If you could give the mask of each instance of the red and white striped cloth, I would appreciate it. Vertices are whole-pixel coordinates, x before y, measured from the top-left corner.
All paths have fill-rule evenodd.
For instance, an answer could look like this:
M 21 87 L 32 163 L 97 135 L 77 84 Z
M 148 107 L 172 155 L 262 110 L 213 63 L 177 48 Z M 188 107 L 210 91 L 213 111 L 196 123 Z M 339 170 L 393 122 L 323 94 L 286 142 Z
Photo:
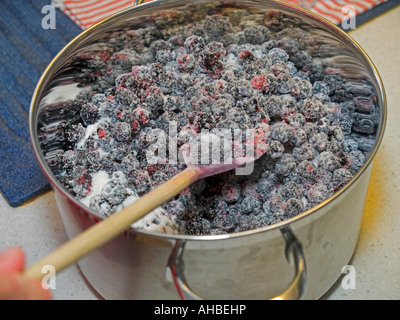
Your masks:
M 356 16 L 359 14 L 369 10 L 382 3 L 388 0 L 317 0 L 311 11 L 316 13 L 328 20 L 336 24 L 340 24 L 343 18 L 350 13 L 347 11 L 343 11 L 343 8 L 347 6 L 351 6 Z
M 83 29 L 84 29 L 114 13 L 133 5 L 134 1 L 132 0 L 53 0 L 53 5 L 61 9 L 74 21 Z M 388 0 L 288 0 L 286 1 L 300 5 L 303 3 L 315 3 L 310 10 L 316 13 L 336 24 L 340 24 L 345 16 L 348 15 L 348 12 L 342 12 L 344 6 L 351 6 L 354 8 L 356 15 L 364 12 Z M 148 2 L 152 0 L 142 1 L 144 2 Z
M 121 10 L 122 10 L 134 5 L 134 0 L 53 0 L 52 3 L 53 6 L 60 9 L 76 23 L 83 29 L 85 29 L 105 18 Z M 142 3 L 151 1 L 153 0 L 148 0 L 146 1 L 142 1 Z

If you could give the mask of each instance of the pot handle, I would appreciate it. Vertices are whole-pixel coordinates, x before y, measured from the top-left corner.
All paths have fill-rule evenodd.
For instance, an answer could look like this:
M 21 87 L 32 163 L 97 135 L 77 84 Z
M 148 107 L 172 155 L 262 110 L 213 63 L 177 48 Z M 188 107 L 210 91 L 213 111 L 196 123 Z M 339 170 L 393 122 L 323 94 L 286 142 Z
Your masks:
M 287 289 L 282 293 L 271 299 L 272 300 L 293 300 L 300 299 L 304 293 L 306 285 L 306 264 L 302 246 L 293 233 L 290 227 L 287 226 L 280 229 L 286 243 L 285 250 L 285 256 L 290 264 L 290 253 L 294 262 L 295 272 L 294 279 Z M 189 286 L 184 273 L 184 267 L 183 256 L 186 243 L 186 240 L 177 240 L 168 260 L 167 269 L 167 275 L 169 273 L 172 277 L 172 279 L 182 300 L 203 300 L 203 298 L 196 294 Z

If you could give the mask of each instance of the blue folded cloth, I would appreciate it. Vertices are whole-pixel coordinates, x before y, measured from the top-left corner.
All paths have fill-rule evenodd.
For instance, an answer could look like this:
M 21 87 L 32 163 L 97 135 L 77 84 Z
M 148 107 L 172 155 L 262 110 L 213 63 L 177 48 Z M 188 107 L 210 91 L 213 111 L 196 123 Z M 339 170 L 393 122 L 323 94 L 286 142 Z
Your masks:
M 51 1 L 39 0 L 0 0 L 0 7 L 0 143 L 0 189 L 3 195 L 10 205 L 15 207 L 20 205 L 49 189 L 49 183 L 38 165 L 30 143 L 28 118 L 31 98 L 37 83 L 42 73 L 54 57 L 65 45 L 82 31 L 76 24 L 60 11 L 56 9 L 56 29 L 42 29 L 42 19 L 46 16 L 42 12 L 43 6 L 49 5 Z

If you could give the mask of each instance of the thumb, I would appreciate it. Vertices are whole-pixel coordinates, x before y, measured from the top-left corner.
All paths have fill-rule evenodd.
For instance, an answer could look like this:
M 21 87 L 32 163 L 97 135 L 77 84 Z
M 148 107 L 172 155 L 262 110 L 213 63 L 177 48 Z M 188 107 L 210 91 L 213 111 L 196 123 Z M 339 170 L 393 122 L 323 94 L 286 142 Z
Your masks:
M 22 249 L 18 247 L 14 247 L 6 249 L 4 251 L 0 252 L 0 273 L 9 273 L 22 272 L 24 268 L 25 260 L 25 255 Z

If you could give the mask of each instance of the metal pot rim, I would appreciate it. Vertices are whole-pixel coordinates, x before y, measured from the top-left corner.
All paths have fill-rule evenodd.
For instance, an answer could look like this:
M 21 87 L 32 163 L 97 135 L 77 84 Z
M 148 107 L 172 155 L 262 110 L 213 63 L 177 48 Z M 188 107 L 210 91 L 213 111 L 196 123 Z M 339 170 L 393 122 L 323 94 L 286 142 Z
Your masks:
M 276 230 L 305 218 L 318 211 L 334 201 L 338 198 L 352 186 L 365 171 L 371 163 L 377 152 L 382 141 L 387 121 L 387 104 L 386 97 L 382 80 L 374 64 L 362 47 L 348 34 L 331 22 L 320 16 L 308 10 L 286 2 L 278 0 L 271 0 L 271 2 L 286 9 L 299 12 L 303 15 L 307 16 L 325 27 L 335 33 L 337 37 L 349 44 L 353 45 L 363 58 L 365 66 L 372 71 L 371 77 L 375 78 L 377 86 L 377 95 L 382 99 L 379 128 L 374 146 L 370 154 L 361 168 L 351 180 L 344 186 L 327 199 L 312 208 L 284 221 L 267 226 L 250 230 L 217 235 L 186 235 L 164 234 L 131 228 L 127 231 L 152 237 L 166 239 L 206 240 L 208 241 L 229 239 L 251 235 L 272 230 Z M 37 138 L 35 110 L 40 102 L 40 95 L 45 83 L 55 64 L 65 55 L 67 51 L 75 46 L 78 42 L 106 24 L 112 22 L 122 16 L 134 13 L 139 8 L 143 8 L 149 6 L 158 6 L 161 4 L 170 2 L 185 3 L 185 0 L 156 0 L 139 5 L 140 7 L 135 6 L 122 10 L 99 22 L 82 32 L 65 46 L 55 57 L 48 66 L 42 75 L 36 87 L 32 97 L 29 116 L 29 129 L 31 142 L 38 163 L 47 178 L 53 187 L 59 189 L 72 203 L 81 208 L 91 215 L 97 220 L 102 220 L 105 218 L 84 205 L 78 200 L 71 195 L 66 190 L 53 175 L 44 160 L 36 138 Z M 256 0 L 252 0 L 248 2 L 264 4 L 269 5 L 264 1 Z M 218 1 L 231 3 L 237 0 L 220 0 Z M 214 2 L 211 0 L 202 0 L 199 2 Z M 136 0 L 135 5 L 141 2 Z

